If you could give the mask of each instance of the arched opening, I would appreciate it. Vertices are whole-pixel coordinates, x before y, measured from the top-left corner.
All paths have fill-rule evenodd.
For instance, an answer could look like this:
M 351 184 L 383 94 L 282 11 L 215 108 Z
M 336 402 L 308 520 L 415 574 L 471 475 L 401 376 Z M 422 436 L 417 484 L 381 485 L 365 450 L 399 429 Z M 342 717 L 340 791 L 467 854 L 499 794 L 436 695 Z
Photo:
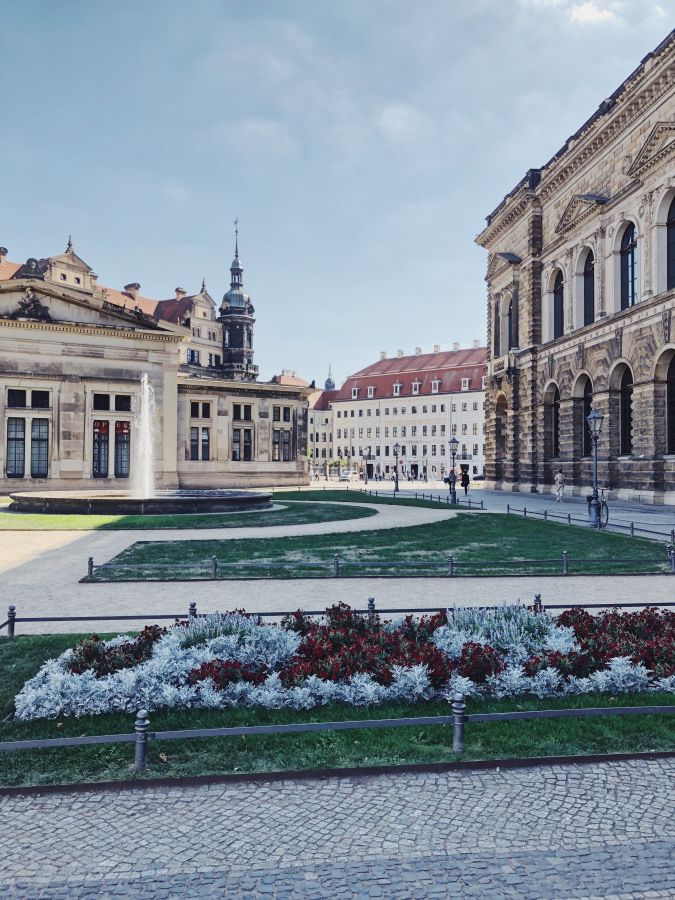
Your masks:
M 507 452 L 507 402 L 504 395 L 500 395 L 497 399 L 495 407 L 495 476 L 497 480 L 501 480 L 504 475 L 504 462 Z
M 669 290 L 675 287 L 675 195 L 669 206 L 666 224 L 666 267 L 667 271 L 666 284 L 666 289 Z
M 593 323 L 595 318 L 595 288 L 594 255 L 590 249 L 586 256 L 583 271 L 583 324 L 588 325 Z
M 573 393 L 573 420 L 572 418 L 574 458 L 578 459 L 590 457 L 592 453 L 592 444 L 586 418 L 592 410 L 593 394 L 593 384 L 589 376 L 585 373 L 580 375 L 574 386 Z
M 637 263 L 637 236 L 635 227 L 633 223 L 629 223 L 624 230 L 620 245 L 620 309 L 627 309 L 634 305 L 638 298 Z
M 619 391 L 620 395 L 620 416 L 619 455 L 624 456 L 629 456 L 632 452 L 632 406 L 633 384 L 633 376 L 630 368 L 626 366 L 621 379 Z
M 671 454 L 675 454 L 675 353 L 671 359 L 667 372 L 666 379 L 666 415 L 667 453 Z
M 493 338 L 494 356 L 497 357 L 501 356 L 501 342 L 500 338 L 501 326 L 501 306 L 499 298 L 496 298 L 494 306 L 493 331 Z
M 564 332 L 564 282 L 562 273 L 559 269 L 555 278 L 553 288 L 553 339 L 562 337 Z
M 544 395 L 544 454 L 546 459 L 557 459 L 560 455 L 560 392 L 557 385 L 551 385 Z
M 593 390 L 591 380 L 587 377 L 584 387 L 582 410 L 582 420 L 581 424 L 582 434 L 582 457 L 588 457 L 592 455 L 592 441 L 587 419 L 592 410 Z
M 514 318 L 513 299 L 509 300 L 507 315 L 507 335 L 508 351 L 515 347 Z

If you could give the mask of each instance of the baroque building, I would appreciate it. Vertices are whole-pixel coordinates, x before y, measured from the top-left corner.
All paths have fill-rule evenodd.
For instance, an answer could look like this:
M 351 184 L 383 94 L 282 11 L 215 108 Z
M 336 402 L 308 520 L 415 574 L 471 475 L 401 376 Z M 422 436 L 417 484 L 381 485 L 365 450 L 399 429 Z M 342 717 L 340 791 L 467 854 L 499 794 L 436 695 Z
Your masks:
M 234 487 L 307 483 L 306 437 L 309 388 L 299 384 L 260 383 L 253 355 L 253 305 L 243 290 L 243 269 L 236 246 L 229 287 L 218 310 L 204 283 L 196 295 L 177 287 L 174 299 L 156 300 L 141 295 L 139 283 L 130 283 L 121 291 L 101 286 L 91 267 L 75 253 L 70 239 L 64 254 L 19 264 L 8 261 L 6 248 L 0 248 L 0 490 L 121 488 L 134 477 L 135 423 L 142 375 L 147 374 L 156 402 L 154 439 L 157 487 Z
M 675 300 L 675 30 L 654 50 L 544 166 L 530 170 L 490 215 L 476 242 L 488 251 L 487 277 L 489 358 L 486 397 L 486 475 L 490 485 L 512 490 L 546 491 L 560 468 L 576 493 L 588 494 L 592 481 L 592 447 L 585 418 L 594 408 L 605 417 L 598 445 L 600 486 L 610 489 L 610 496 L 635 497 L 654 502 L 675 502 L 675 336 L 672 323 Z

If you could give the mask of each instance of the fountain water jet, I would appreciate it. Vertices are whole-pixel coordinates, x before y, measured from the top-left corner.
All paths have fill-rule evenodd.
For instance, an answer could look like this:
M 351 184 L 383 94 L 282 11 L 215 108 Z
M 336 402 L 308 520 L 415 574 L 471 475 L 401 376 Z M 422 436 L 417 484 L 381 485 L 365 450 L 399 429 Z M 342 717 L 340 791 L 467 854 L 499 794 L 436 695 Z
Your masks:
M 149 499 L 155 496 L 155 426 L 157 409 L 154 390 L 145 372 L 141 379 L 141 384 L 136 421 L 136 427 L 131 437 L 134 442 L 132 475 L 133 493 L 136 498 Z

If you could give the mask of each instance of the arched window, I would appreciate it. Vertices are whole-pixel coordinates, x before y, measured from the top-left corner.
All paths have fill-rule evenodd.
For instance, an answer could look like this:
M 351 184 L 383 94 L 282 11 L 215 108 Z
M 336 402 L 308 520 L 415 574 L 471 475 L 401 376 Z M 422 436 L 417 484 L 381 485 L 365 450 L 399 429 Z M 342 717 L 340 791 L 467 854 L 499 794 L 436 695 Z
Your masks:
M 667 236 L 666 254 L 667 258 L 667 290 L 675 288 L 675 198 L 674 196 L 669 208 L 666 226 Z
M 633 377 L 630 370 L 627 366 L 621 379 L 620 390 L 620 455 L 625 456 L 632 454 L 632 407 Z
M 494 356 L 498 358 L 501 354 L 501 342 L 500 338 L 501 324 L 501 318 L 500 301 L 497 299 L 494 306 L 494 319 L 493 323 L 494 333 L 493 339 L 494 349 Z
M 583 401 L 582 432 L 582 454 L 584 457 L 591 456 L 592 452 L 592 442 L 587 419 L 591 412 L 592 408 L 593 391 L 590 379 L 587 379 L 584 386 Z
M 507 341 L 508 345 L 507 350 L 511 350 L 515 346 L 514 333 L 514 319 L 513 300 L 510 300 L 509 303 L 507 315 Z
M 564 328 L 564 299 L 563 276 L 561 271 L 558 271 L 554 284 L 553 293 L 553 338 L 555 339 L 563 336 Z
M 634 305 L 637 301 L 637 240 L 635 226 L 631 223 L 626 228 L 621 239 L 620 260 L 620 277 L 621 309 L 626 309 Z
M 559 426 L 560 420 L 560 393 L 557 387 L 553 396 L 551 414 L 551 429 L 552 455 L 555 459 L 560 456 L 560 430 Z
M 584 325 L 588 325 L 593 323 L 595 318 L 595 292 L 594 269 L 594 256 L 591 250 L 587 254 L 584 266 L 583 273 Z
M 675 356 L 673 356 L 669 365 L 666 377 L 667 417 L 667 453 L 675 453 Z

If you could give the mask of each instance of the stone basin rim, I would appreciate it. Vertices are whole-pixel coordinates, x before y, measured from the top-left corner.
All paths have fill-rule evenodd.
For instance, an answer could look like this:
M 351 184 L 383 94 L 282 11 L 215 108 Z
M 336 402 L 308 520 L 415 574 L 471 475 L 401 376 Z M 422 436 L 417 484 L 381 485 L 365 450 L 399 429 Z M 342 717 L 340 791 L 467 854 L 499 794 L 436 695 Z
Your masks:
M 129 492 L 100 490 L 88 491 L 23 491 L 10 493 L 10 510 L 17 512 L 33 512 L 67 514 L 95 514 L 118 513 L 127 515 L 161 513 L 187 514 L 205 512 L 233 512 L 245 510 L 264 510 L 272 508 L 272 494 L 268 491 L 225 489 L 180 489 L 176 490 L 159 490 L 153 497 L 139 498 Z

